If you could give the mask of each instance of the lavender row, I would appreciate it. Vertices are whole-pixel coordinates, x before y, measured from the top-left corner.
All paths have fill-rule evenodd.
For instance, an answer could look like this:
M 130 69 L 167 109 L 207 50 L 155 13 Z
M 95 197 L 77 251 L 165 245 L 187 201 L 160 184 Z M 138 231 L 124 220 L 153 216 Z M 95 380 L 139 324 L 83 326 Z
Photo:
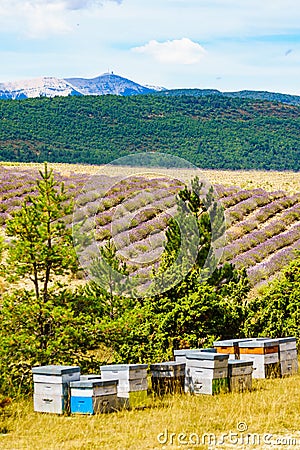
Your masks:
M 231 225 L 237 222 L 242 220 L 245 216 L 253 212 L 259 207 L 265 206 L 273 201 L 275 198 L 267 193 L 262 194 L 257 194 L 241 202 L 226 210 L 226 219 Z
M 142 240 L 146 238 L 153 233 L 157 233 L 159 231 L 163 231 L 166 227 L 169 219 L 169 215 L 165 213 L 161 213 L 153 219 L 146 222 L 144 222 L 129 230 L 115 235 L 113 237 L 119 249 L 127 247 L 131 244 Z
M 253 196 L 254 195 L 262 195 L 267 193 L 262 189 L 254 189 L 252 190 L 240 190 L 226 197 L 222 198 L 220 200 L 224 208 L 229 208 Z
M 260 262 L 272 253 L 273 253 L 280 249 L 291 245 L 300 238 L 300 223 L 298 223 L 293 226 L 286 232 L 280 234 L 271 238 L 252 249 L 235 257 L 231 262 L 240 268 L 248 268 Z
M 236 239 L 238 239 L 256 229 L 260 227 L 260 225 L 284 210 L 290 208 L 298 203 L 300 199 L 300 194 L 296 194 L 292 196 L 287 196 L 276 200 L 262 207 L 258 210 L 254 212 L 251 216 L 244 220 L 239 222 L 238 224 L 227 231 L 227 241 L 231 242 Z
M 214 186 L 215 192 L 216 192 L 219 199 L 220 199 L 231 196 L 232 195 L 240 191 L 241 190 L 240 187 L 236 186 L 233 186 L 227 187 L 223 185 L 219 184 L 215 184 Z
M 225 248 L 223 256 L 224 261 L 228 261 L 234 258 L 238 254 L 240 254 L 252 248 L 273 237 L 282 233 L 295 221 L 299 221 L 300 217 L 300 205 L 298 204 L 290 208 L 281 214 L 280 218 L 274 220 L 265 227 L 247 234 L 228 245 Z
M 135 212 L 130 209 L 126 203 L 120 208 L 116 207 L 97 216 L 95 219 L 96 224 L 106 228 L 112 227 L 117 233 L 127 230 L 136 226 L 140 223 L 151 219 L 164 211 L 167 211 L 173 207 L 176 202 L 175 195 L 168 195 L 141 206 L 138 202 L 134 207 L 139 207 Z M 163 192 L 164 196 L 167 193 Z
M 259 263 L 251 267 L 247 271 L 247 273 L 252 285 L 256 285 L 263 280 L 268 280 L 270 276 L 281 270 L 285 266 L 296 257 L 296 251 L 299 251 L 300 245 L 300 240 L 297 240 L 291 245 L 279 250 L 266 259 Z

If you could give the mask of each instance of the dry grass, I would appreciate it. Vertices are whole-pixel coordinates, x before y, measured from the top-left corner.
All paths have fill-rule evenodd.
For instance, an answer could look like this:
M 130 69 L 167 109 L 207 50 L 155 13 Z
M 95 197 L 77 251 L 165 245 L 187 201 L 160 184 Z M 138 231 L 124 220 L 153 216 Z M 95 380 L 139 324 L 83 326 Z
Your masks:
M 184 449 L 219 449 L 286 448 L 300 448 L 300 382 L 300 375 L 284 379 L 266 380 L 254 380 L 254 392 L 242 394 L 224 394 L 216 396 L 193 396 L 185 395 L 165 398 L 161 400 L 151 400 L 149 406 L 143 410 L 121 411 L 107 415 L 103 414 L 92 416 L 61 416 L 33 413 L 31 401 L 22 401 L 15 404 L 6 412 L 12 414 L 4 419 L 1 427 L 9 429 L 7 433 L 0 435 L 0 449 L 5 450 L 88 450 L 105 449 L 109 450 Z M 185 433 L 187 438 L 196 439 L 195 433 L 201 440 L 205 433 L 214 433 L 220 440 L 223 433 L 238 432 L 238 439 L 256 433 L 260 435 L 261 445 L 240 446 L 230 442 L 228 436 L 226 445 L 216 445 L 208 446 L 206 437 L 206 445 L 183 444 L 179 445 L 178 438 L 180 433 Z M 298 445 L 287 446 L 263 445 L 263 433 L 271 433 L 273 445 L 276 438 L 297 439 Z M 159 443 L 158 435 L 166 431 L 175 434 L 173 445 L 170 435 L 167 444 Z M 237 431 L 237 423 L 247 423 L 248 431 L 243 433 Z
M 294 173 L 295 172 L 259 171 L 232 171 L 204 170 L 200 169 L 196 170 L 188 169 L 157 169 L 153 168 L 149 169 L 143 168 L 114 166 L 114 167 L 106 165 L 101 166 L 93 165 L 69 164 L 49 163 L 49 166 L 67 176 L 71 173 L 78 173 L 90 175 L 101 173 L 108 175 L 121 176 L 128 176 L 139 173 L 144 175 L 145 171 L 152 173 L 158 173 L 181 179 L 188 182 L 195 174 L 200 174 L 212 183 L 219 183 L 228 186 L 236 185 L 246 189 L 262 188 L 268 191 L 283 190 L 291 194 L 300 192 L 300 172 Z M 3 163 L 1 165 L 41 168 L 43 164 L 33 163 Z

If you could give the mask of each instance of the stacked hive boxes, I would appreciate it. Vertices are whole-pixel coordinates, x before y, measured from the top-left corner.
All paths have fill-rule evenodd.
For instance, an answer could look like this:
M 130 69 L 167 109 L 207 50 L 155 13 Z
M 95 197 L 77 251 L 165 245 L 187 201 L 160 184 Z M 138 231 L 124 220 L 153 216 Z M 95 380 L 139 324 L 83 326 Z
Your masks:
M 191 352 L 186 354 L 186 367 L 189 378 L 190 384 L 189 388 L 190 392 L 197 394 L 210 394 L 210 395 L 228 391 L 228 363 L 229 355 L 202 351 L 200 352 Z
M 275 376 L 279 376 L 280 372 L 279 357 L 279 344 L 278 340 L 274 339 L 261 338 L 253 339 L 249 341 L 239 342 L 240 352 L 240 360 L 253 360 L 253 378 L 269 378 Z
M 34 387 L 34 411 L 39 412 L 62 414 L 69 409 L 69 386 L 71 381 L 75 381 L 80 379 L 80 368 L 77 366 L 70 366 L 50 365 L 48 366 L 40 366 L 32 368 Z
M 228 359 L 228 368 L 229 390 L 232 392 L 236 392 L 240 393 L 252 390 L 252 379 L 253 365 L 253 361 L 248 360 L 238 360 Z
M 182 349 L 174 350 L 174 354 L 175 360 L 178 363 L 184 363 L 185 365 L 185 371 L 184 392 L 186 393 L 191 392 L 192 380 L 189 373 L 190 372 L 189 368 L 187 364 L 187 354 L 198 352 L 209 352 L 216 353 L 216 351 L 214 348 L 210 348 L 204 349 L 200 348 L 198 349 Z
M 147 372 L 148 364 L 127 364 L 121 365 L 113 365 L 101 366 L 101 375 L 103 380 L 118 380 L 117 394 L 118 400 L 120 406 L 131 407 L 141 406 L 146 402 L 148 385 L 147 378 Z
M 245 339 L 234 339 L 219 341 L 214 342 L 213 344 L 215 348 L 218 353 L 228 354 L 229 356 L 229 360 L 231 360 L 240 359 L 239 342 L 251 341 L 251 339 L 243 338 Z
M 279 354 L 280 364 L 281 376 L 285 376 L 294 374 L 298 372 L 298 360 L 296 342 L 296 337 L 288 337 L 284 338 L 278 338 L 279 348 Z
M 162 395 L 167 393 L 182 392 L 184 391 L 185 377 L 185 368 L 186 364 L 178 362 L 170 361 L 171 362 L 166 362 L 155 364 L 150 365 L 152 387 L 154 392 L 159 395 Z
M 111 412 L 117 409 L 117 388 L 118 380 L 107 380 L 105 381 L 98 378 L 96 379 L 88 379 L 70 382 L 71 394 L 70 409 L 71 413 L 92 414 L 98 413 Z

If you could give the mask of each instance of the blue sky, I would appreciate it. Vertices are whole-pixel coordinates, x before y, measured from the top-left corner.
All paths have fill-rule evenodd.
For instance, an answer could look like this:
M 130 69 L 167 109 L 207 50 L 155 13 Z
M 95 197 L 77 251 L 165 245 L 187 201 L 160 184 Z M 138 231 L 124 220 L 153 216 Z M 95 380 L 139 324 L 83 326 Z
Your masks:
M 109 70 L 143 84 L 151 84 L 174 88 L 185 87 L 214 88 L 225 91 L 247 89 L 266 90 L 300 95 L 300 3 L 295 0 L 82 0 L 0 0 L 0 55 L 1 61 L 0 82 L 44 76 L 69 77 L 75 76 L 94 77 Z

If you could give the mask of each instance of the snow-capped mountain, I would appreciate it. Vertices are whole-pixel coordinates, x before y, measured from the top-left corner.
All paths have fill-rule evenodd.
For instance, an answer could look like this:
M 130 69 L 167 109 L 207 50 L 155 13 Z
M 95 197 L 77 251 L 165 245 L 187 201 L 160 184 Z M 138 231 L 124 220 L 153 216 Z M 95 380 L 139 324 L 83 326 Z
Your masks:
M 62 96 L 76 95 L 80 95 L 73 86 L 68 83 L 64 80 L 53 77 L 40 77 L 35 79 L 27 80 L 22 80 L 14 82 L 0 83 L 0 99 L 16 99 L 31 98 L 43 96 L 47 97 Z
M 164 88 L 143 86 L 125 78 L 111 73 L 106 73 L 93 79 L 77 78 L 71 78 L 61 79 L 53 77 L 41 77 L 35 79 L 4 83 L 0 83 L 0 99 L 20 99 L 38 97 L 42 96 L 45 97 L 83 95 L 101 95 L 112 94 L 125 96 L 129 95 L 144 94 L 164 90 Z
M 103 95 L 112 94 L 125 96 L 129 95 L 140 94 L 152 93 L 155 89 L 146 87 L 132 81 L 123 77 L 116 75 L 112 73 L 104 73 L 104 74 L 92 79 L 78 78 L 68 78 L 64 80 L 69 83 L 77 90 L 84 95 Z

